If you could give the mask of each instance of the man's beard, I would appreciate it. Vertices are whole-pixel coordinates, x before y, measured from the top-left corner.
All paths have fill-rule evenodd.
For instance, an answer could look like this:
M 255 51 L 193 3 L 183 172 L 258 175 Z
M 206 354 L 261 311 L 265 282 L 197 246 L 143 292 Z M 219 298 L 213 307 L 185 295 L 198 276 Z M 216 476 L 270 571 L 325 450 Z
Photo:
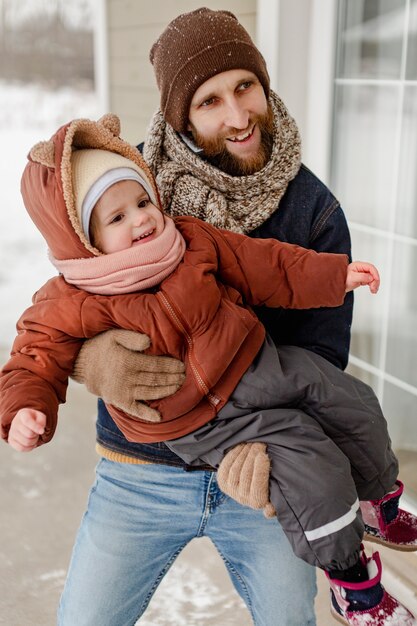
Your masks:
M 257 124 L 259 128 L 261 136 L 260 145 L 257 154 L 247 159 L 243 159 L 229 152 L 225 143 L 226 137 L 207 138 L 198 133 L 196 129 L 192 127 L 192 133 L 193 139 L 196 145 L 203 150 L 203 153 L 208 162 L 222 171 L 233 176 L 247 176 L 259 171 L 265 166 L 269 159 L 272 151 L 274 130 L 274 115 L 271 104 L 268 102 L 266 114 L 255 116 L 250 122 Z M 231 128 L 227 136 L 235 134 L 237 135 L 242 131 Z

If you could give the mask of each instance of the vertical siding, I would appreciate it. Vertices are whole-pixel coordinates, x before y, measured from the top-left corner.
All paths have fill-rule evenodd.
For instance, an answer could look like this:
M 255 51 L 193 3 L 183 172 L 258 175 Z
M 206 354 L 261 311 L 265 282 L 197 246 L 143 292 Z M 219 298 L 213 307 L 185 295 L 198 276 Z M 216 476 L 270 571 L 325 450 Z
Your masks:
M 158 93 L 151 64 L 148 57 L 151 46 L 168 23 L 180 13 L 191 11 L 205 5 L 212 9 L 223 9 L 232 11 L 254 39 L 255 37 L 256 21 L 256 0 L 228 0 L 205 2 L 201 0 L 178 0 L 169 3 L 162 0 L 155 0 L 146 3 L 135 0 L 107 0 L 107 10 L 108 70 L 109 98 L 110 110 L 120 116 L 122 124 L 122 136 L 132 143 L 137 143 L 143 139 L 152 114 L 158 106 Z

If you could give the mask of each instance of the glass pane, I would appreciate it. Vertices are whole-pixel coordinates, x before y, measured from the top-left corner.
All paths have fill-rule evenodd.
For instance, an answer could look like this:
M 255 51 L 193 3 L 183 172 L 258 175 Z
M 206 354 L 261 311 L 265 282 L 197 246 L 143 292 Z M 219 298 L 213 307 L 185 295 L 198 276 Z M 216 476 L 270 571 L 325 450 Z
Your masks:
M 410 80 L 417 80 L 417 0 L 412 0 L 410 7 L 410 17 L 408 33 L 408 50 L 407 55 L 406 78 Z
M 345 78 L 374 78 L 395 79 L 400 77 L 406 0 L 343 0 L 341 6 L 339 28 L 339 49 L 337 69 L 337 76 Z
M 400 163 L 399 174 L 399 194 L 396 210 L 396 231 L 401 234 L 411 237 L 417 238 L 417 178 L 416 174 L 417 170 L 417 86 L 409 85 L 405 87 L 403 114 L 402 121 L 402 129 Z
M 412 385 L 417 387 L 417 369 L 416 365 L 417 343 L 417 295 L 416 288 L 417 246 L 401 242 L 395 244 L 393 263 L 393 278 L 391 287 L 390 298 L 389 320 L 387 350 L 387 363 L 386 368 L 389 373 Z
M 373 388 L 376 393 L 378 389 L 378 377 L 370 372 L 352 364 L 350 362 L 346 370 L 347 373 L 358 378 Z
M 417 449 L 410 450 L 401 448 L 395 448 L 395 450 L 399 463 L 400 470 L 399 477 L 405 484 L 405 495 L 413 502 L 415 507 L 417 504 Z
M 351 354 L 377 367 L 379 366 L 383 317 L 382 301 L 384 285 L 382 283 L 380 291 L 376 296 L 371 295 L 367 288 L 361 288 L 355 291 L 355 300 L 352 331 Z M 387 273 L 386 260 L 386 241 L 379 236 L 361 232 L 351 228 L 353 259 L 372 262 L 377 266 L 382 276 Z
M 395 152 L 397 114 L 399 103 L 399 87 L 367 85 L 361 86 L 354 85 L 342 86 L 338 85 L 336 89 L 335 114 L 331 171 L 331 186 L 341 202 L 348 219 L 386 230 L 389 225 L 392 211 L 393 179 Z
M 383 406 L 384 414 L 387 420 L 389 431 L 394 450 L 406 450 L 415 452 L 415 461 L 417 460 L 417 396 L 410 393 L 386 381 L 384 385 L 384 395 Z M 414 463 L 414 477 L 417 477 L 417 463 Z M 405 467 L 400 467 L 400 478 L 402 475 L 402 471 Z
M 399 477 L 405 484 L 405 495 L 417 505 L 417 396 L 411 394 L 404 390 L 386 382 L 384 388 L 384 400 L 383 404 L 384 412 L 387 421 L 392 444 L 400 462 Z

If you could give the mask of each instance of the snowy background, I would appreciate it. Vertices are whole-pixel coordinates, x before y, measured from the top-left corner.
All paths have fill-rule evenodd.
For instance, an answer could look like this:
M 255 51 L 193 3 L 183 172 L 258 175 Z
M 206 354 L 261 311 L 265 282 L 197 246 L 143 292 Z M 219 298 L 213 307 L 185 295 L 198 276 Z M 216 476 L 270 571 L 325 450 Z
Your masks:
M 32 295 L 45 280 L 56 273 L 47 258 L 45 243 L 27 214 L 20 193 L 20 179 L 27 161 L 27 155 L 31 147 L 39 141 L 49 139 L 59 126 L 75 117 L 88 117 L 97 118 L 98 103 L 94 92 L 69 89 L 50 91 L 36 85 L 25 85 L 0 82 L 0 140 L 1 152 L 0 183 L 1 197 L 0 220 L 0 303 L 0 348 L 8 348 L 15 333 L 15 324 L 19 313 L 30 305 Z

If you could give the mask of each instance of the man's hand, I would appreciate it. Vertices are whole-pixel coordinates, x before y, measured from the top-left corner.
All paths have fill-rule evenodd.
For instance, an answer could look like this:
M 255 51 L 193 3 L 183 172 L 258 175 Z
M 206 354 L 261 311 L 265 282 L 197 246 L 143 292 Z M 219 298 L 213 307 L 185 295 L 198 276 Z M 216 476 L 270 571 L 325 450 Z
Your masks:
M 28 452 L 37 447 L 40 436 L 44 433 L 46 425 L 46 415 L 37 410 L 27 408 L 23 408 L 18 411 L 11 424 L 8 437 L 8 442 L 15 450 L 23 452 Z
M 84 384 L 90 392 L 103 398 L 105 402 L 113 405 L 131 415 L 147 421 L 160 421 L 159 413 L 141 402 L 165 397 L 177 392 L 185 378 L 185 367 L 181 361 L 169 357 L 145 355 L 142 353 L 150 346 L 150 339 L 146 335 L 130 331 L 115 329 L 100 334 L 84 343 L 74 367 L 73 378 L 77 381 Z
M 227 453 L 219 466 L 217 474 L 217 481 L 221 490 L 241 504 L 256 509 L 263 509 L 265 517 L 269 518 L 276 515 L 275 509 L 269 499 L 269 486 L 270 460 L 266 451 L 266 445 L 262 443 L 244 443 L 236 446 Z
M 349 264 L 347 269 L 346 286 L 346 292 L 352 291 L 358 287 L 368 285 L 371 293 L 376 294 L 378 291 L 380 283 L 380 279 L 378 271 L 375 266 L 369 263 L 357 261 Z

